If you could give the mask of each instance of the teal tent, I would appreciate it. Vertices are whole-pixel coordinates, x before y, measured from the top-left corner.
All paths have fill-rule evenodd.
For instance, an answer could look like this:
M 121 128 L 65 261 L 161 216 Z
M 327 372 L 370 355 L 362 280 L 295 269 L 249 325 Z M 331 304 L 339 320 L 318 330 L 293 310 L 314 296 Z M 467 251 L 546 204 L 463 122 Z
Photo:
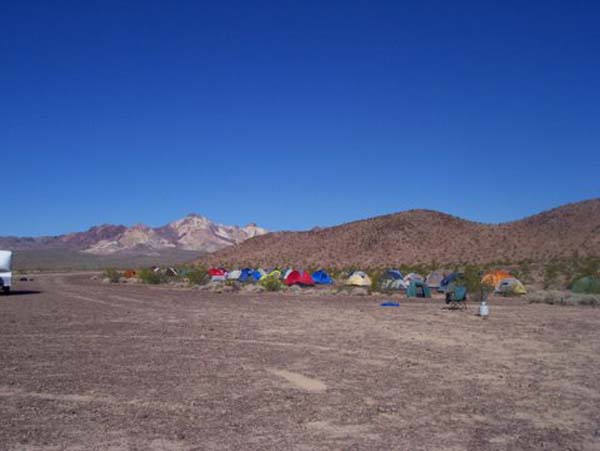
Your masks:
M 407 297 L 427 298 L 431 298 L 431 293 L 430 289 L 424 281 L 418 280 L 412 280 L 406 290 Z

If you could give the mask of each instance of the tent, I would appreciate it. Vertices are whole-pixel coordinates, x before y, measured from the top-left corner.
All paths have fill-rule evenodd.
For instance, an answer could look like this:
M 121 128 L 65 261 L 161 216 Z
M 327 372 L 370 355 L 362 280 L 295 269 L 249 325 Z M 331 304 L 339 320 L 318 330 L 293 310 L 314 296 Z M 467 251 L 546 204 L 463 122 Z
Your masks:
M 261 268 L 258 269 L 253 272 L 253 277 L 255 281 L 257 281 L 263 278 L 267 273 Z
M 312 274 L 313 281 L 317 284 L 333 284 L 334 282 L 333 280 L 326 271 L 322 270 L 318 270 Z
M 596 294 L 600 294 L 600 276 L 585 276 L 575 281 L 571 286 L 571 291 L 577 293 Z
M 267 277 L 271 277 L 276 279 L 280 279 L 282 278 L 282 274 L 280 270 L 275 269 L 270 271 L 267 273 L 266 271 L 260 278 L 261 281 Z
M 289 275 L 293 270 L 292 268 L 288 268 L 283 274 L 283 276 L 282 276 L 284 280 L 287 279 L 287 278 Z
M 355 286 L 370 287 L 371 285 L 371 280 L 367 274 L 361 271 L 356 271 L 350 275 L 345 284 L 351 286 Z
M 211 278 L 212 281 L 222 281 L 226 280 L 227 272 L 225 269 L 221 268 L 212 268 L 208 270 L 208 274 Z
M 414 280 L 417 281 L 425 282 L 425 278 L 422 276 L 416 273 L 410 273 L 404 277 L 404 281 L 406 286 L 408 287 L 409 283 Z
M 379 284 L 378 288 L 382 291 L 399 290 L 405 290 L 406 288 L 404 281 L 403 275 L 399 270 L 393 269 L 387 269 L 379 279 Z
M 445 292 L 448 287 L 458 279 L 462 277 L 463 275 L 462 273 L 454 272 L 444 277 L 440 283 L 439 291 Z
M 240 276 L 237 281 L 244 282 L 249 282 L 254 280 L 253 276 L 254 272 L 255 271 L 251 268 L 243 268 L 241 271 Z
M 128 269 L 124 272 L 123 276 L 128 279 L 133 278 L 137 276 L 137 272 L 133 269 Z
M 285 284 L 289 286 L 293 285 L 312 286 L 316 283 L 308 272 L 304 271 L 302 273 L 294 269 L 288 276 L 285 280 Z
M 230 280 L 239 280 L 239 279 L 241 276 L 241 270 L 233 270 L 227 274 L 227 279 Z
M 424 281 L 412 280 L 406 289 L 406 293 L 407 297 L 427 298 L 431 298 L 431 293 L 429 288 Z
M 499 293 L 503 294 L 507 296 L 516 295 L 522 295 L 527 293 L 527 291 L 523 284 L 517 279 L 513 277 L 509 277 L 511 278 L 506 278 L 501 281 L 498 286 L 496 290 Z
M 428 275 L 425 280 L 427 285 L 430 289 L 440 289 L 441 283 L 447 275 L 451 274 L 449 271 L 439 270 L 435 270 Z
M 506 271 L 502 270 L 494 270 L 486 273 L 481 279 L 481 283 L 492 286 L 497 289 L 501 281 L 508 278 L 514 278 L 511 274 Z

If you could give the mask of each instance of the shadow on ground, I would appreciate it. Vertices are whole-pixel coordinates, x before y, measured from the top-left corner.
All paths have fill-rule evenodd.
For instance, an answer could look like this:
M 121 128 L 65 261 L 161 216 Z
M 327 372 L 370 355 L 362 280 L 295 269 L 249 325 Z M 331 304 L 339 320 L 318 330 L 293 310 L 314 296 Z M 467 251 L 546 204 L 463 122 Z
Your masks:
M 9 294 L 0 294 L 0 297 L 7 297 L 5 298 L 16 296 L 30 295 L 34 295 L 42 293 L 41 291 L 35 290 L 11 290 Z

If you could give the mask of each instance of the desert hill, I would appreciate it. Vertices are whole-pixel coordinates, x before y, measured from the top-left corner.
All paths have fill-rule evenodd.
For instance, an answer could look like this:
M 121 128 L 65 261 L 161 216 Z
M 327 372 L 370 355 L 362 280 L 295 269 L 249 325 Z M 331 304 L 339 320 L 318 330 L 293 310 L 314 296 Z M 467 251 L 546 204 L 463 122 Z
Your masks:
M 354 265 L 367 266 L 441 263 L 487 263 L 501 261 L 515 262 L 525 260 L 543 261 L 556 257 L 567 257 L 576 252 L 581 256 L 600 256 L 600 198 L 559 207 L 518 221 L 499 224 L 484 224 L 470 221 L 439 212 L 427 210 L 413 210 L 349 223 L 332 227 L 302 232 L 279 232 L 253 238 L 239 244 L 202 257 L 199 262 L 210 265 L 229 264 L 235 265 L 294 266 L 347 266 Z

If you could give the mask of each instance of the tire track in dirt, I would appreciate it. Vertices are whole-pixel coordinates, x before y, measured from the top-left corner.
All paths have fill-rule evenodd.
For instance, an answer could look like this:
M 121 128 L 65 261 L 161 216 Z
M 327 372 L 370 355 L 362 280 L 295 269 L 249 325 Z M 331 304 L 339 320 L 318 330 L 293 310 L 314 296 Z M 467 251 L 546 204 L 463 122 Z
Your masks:
M 371 363 L 375 360 L 390 361 L 398 360 L 396 355 L 378 355 L 371 353 L 367 354 L 352 350 L 328 347 L 319 345 L 291 343 L 287 342 L 245 339 L 229 338 L 213 338 L 188 336 L 148 335 L 113 335 L 89 334 L 0 334 L 1 338 L 37 338 L 42 340 L 51 339 L 74 339 L 81 340 L 85 339 L 100 340 L 105 339 L 109 340 L 114 339 L 126 339 L 156 341 L 207 342 L 230 343 L 255 345 L 260 346 L 270 346 L 322 352 L 339 354 L 337 356 L 363 360 L 368 358 Z
M 121 399 L 108 395 L 86 394 L 68 394 L 26 391 L 5 386 L 0 386 L 0 398 L 10 399 L 11 398 L 30 398 L 60 402 L 75 403 L 95 403 L 112 404 L 125 406 L 148 407 L 159 410 L 174 411 L 178 411 L 191 407 L 185 404 L 172 402 L 162 402 L 139 399 Z
M 79 285 L 70 284 L 61 276 L 50 279 L 50 283 L 58 287 L 57 294 L 69 298 L 108 306 L 131 311 L 134 310 L 138 312 L 149 313 L 148 310 L 159 308 L 162 310 L 168 310 L 168 307 L 164 305 L 164 300 L 147 299 L 139 299 L 128 296 L 123 296 L 110 293 L 101 295 L 105 299 L 99 299 L 93 295 L 96 294 L 89 288 L 79 286 Z M 142 304 L 145 308 L 139 308 Z M 110 302 L 111 300 L 118 302 Z

